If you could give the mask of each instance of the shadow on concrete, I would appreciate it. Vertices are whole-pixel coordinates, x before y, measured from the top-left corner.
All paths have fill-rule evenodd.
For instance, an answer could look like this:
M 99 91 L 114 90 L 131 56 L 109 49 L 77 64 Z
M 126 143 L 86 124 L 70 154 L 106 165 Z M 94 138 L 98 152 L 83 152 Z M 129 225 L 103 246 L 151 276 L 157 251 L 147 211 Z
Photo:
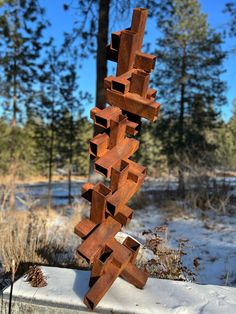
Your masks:
M 75 274 L 75 280 L 73 286 L 73 290 L 83 302 L 84 297 L 87 292 L 89 289 L 89 285 L 90 271 L 86 270 L 74 270 Z

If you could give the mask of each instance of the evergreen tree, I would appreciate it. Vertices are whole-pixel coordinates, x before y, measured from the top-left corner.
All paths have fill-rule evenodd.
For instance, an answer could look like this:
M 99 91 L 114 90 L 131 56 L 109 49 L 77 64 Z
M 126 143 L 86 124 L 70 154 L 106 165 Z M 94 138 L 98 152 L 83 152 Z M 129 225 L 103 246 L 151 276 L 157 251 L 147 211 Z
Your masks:
M 135 158 L 137 162 L 143 165 L 147 168 L 148 175 L 156 177 L 162 175 L 166 171 L 167 167 L 167 162 L 166 157 L 163 153 L 163 147 L 161 141 L 155 134 L 155 126 L 148 123 L 142 123 L 142 130 L 139 136 L 140 144 L 140 148 L 136 154 Z
M 38 129 L 40 132 L 41 136 L 38 137 L 39 141 L 39 145 L 43 147 L 46 151 L 46 158 L 48 166 L 48 186 L 49 208 L 51 205 L 51 197 L 52 183 L 53 169 L 55 165 L 56 157 L 56 138 L 58 130 L 58 124 L 60 115 L 61 107 L 60 82 L 60 74 L 62 69 L 62 65 L 59 59 L 60 54 L 58 50 L 53 46 L 50 50 L 47 50 L 43 69 L 40 77 L 41 87 L 41 91 L 38 98 L 39 104 L 37 108 L 36 106 L 35 113 L 36 115 L 41 117 L 43 130 Z M 44 124 L 46 124 L 47 133 L 46 134 L 42 132 L 45 129 Z
M 235 37 L 236 35 L 236 2 L 234 1 L 235 2 L 230 2 L 226 4 L 225 8 L 225 12 L 229 13 L 231 17 L 231 19 L 229 25 L 229 35 Z
M 11 122 L 14 127 L 18 119 L 17 117 L 20 112 L 24 115 L 34 100 L 34 91 L 36 84 L 38 75 L 40 56 L 44 46 L 47 44 L 42 41 L 42 32 L 49 23 L 43 19 L 44 9 L 38 5 L 38 1 L 34 0 L 6 0 L 1 4 L 0 11 L 0 57 L 1 79 L 0 94 L 2 98 L 2 103 L 6 109 L 11 110 Z
M 58 140 L 60 157 L 63 161 L 63 165 L 65 163 L 68 173 L 68 199 L 70 204 L 72 199 L 71 192 L 71 179 L 74 163 L 75 156 L 78 152 L 77 149 L 80 142 L 81 142 L 80 137 L 77 137 L 79 123 L 82 118 L 81 116 L 82 112 L 82 102 L 84 106 L 86 104 L 86 100 L 91 101 L 91 96 L 87 93 L 83 93 L 78 91 L 77 74 L 76 72 L 77 68 L 77 50 L 71 51 L 67 47 L 66 54 L 66 59 L 62 61 L 62 72 L 60 76 L 60 83 L 61 105 L 61 113 L 58 130 L 59 142 Z M 84 131 L 82 129 L 82 134 Z
M 225 55 L 221 49 L 221 36 L 208 26 L 206 15 L 201 12 L 200 6 L 197 0 L 164 0 L 158 3 L 156 12 L 158 29 L 161 31 L 161 35 L 157 42 L 157 49 L 156 53 L 159 61 L 158 69 L 155 74 L 155 82 L 159 89 L 163 112 L 163 118 L 160 123 L 163 131 L 161 135 L 170 164 L 179 166 L 179 191 L 184 195 L 184 156 L 188 154 L 188 161 L 198 151 L 198 158 L 213 145 L 209 146 L 204 135 L 204 129 L 208 124 L 212 128 L 217 122 L 219 112 L 218 108 L 225 103 L 224 91 L 225 89 L 225 83 L 221 81 L 220 74 L 223 72 L 222 65 Z M 193 143 L 195 148 L 192 151 Z M 191 144 L 191 149 L 187 146 Z M 198 128 L 199 121 L 201 123 Z

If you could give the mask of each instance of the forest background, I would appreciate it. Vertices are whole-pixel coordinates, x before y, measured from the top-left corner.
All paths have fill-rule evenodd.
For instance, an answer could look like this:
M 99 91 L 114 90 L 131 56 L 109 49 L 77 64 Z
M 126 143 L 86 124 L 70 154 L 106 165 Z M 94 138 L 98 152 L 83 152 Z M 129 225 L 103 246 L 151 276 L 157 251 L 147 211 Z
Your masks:
M 236 114 L 235 85 L 236 23 L 236 2 L 219 1 L 214 8 L 212 1 L 182 0 L 144 1 L 131 1 L 101 0 L 85 1 L 1 0 L 0 5 L 0 173 L 3 185 L 6 177 L 9 178 L 13 187 L 21 180 L 26 181 L 33 177 L 39 176 L 47 178 L 50 193 L 52 181 L 58 174 L 68 178 L 69 195 L 72 175 L 81 176 L 89 176 L 88 145 L 93 133 L 93 128 L 89 115 L 89 110 L 96 105 L 103 109 L 105 105 L 103 90 L 103 78 L 115 72 L 115 65 L 106 61 L 106 46 L 110 39 L 111 32 L 127 27 L 134 7 L 145 7 L 149 9 L 149 18 L 143 51 L 157 55 L 156 69 L 152 75 L 152 87 L 158 90 L 157 100 L 162 106 L 161 114 L 157 123 L 151 124 L 143 122 L 142 131 L 139 136 L 141 147 L 135 158 L 139 162 L 147 167 L 149 176 L 157 178 L 162 176 L 171 175 L 178 178 L 178 192 L 184 196 L 186 185 L 186 178 L 190 175 L 197 178 L 200 174 L 236 174 Z M 208 16 L 201 7 L 211 10 L 219 10 L 215 16 L 219 17 L 218 22 L 209 24 Z

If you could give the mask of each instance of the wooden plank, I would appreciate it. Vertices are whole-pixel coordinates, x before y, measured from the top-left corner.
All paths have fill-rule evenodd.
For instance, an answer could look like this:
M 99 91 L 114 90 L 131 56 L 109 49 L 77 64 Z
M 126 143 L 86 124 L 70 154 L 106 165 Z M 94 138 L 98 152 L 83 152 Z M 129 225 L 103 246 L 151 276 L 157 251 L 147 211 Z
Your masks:
M 131 138 L 125 138 L 122 142 L 117 145 L 110 150 L 103 156 L 96 161 L 95 164 L 95 171 L 96 171 L 103 175 L 107 177 L 110 177 L 111 173 L 111 168 L 115 166 L 121 159 L 128 158 L 131 156 L 138 150 L 139 146 L 139 141 L 136 140 Z
M 89 263 L 93 263 L 94 260 L 96 256 L 100 255 L 104 247 L 108 241 L 112 239 L 121 228 L 121 224 L 119 223 L 111 217 L 108 217 L 104 222 L 100 224 L 90 236 L 82 243 L 78 249 L 78 253 L 86 259 Z

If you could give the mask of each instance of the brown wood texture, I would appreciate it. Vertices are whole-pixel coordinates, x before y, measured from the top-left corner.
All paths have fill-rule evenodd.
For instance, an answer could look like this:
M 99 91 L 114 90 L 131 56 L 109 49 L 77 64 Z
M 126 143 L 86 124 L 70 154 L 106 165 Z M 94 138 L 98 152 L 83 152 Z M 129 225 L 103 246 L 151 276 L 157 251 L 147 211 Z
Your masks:
M 97 130 L 96 135 L 90 142 L 89 155 L 94 162 L 95 171 L 110 179 L 109 184 L 100 182 L 96 184 L 87 183 L 82 186 L 82 197 L 91 202 L 90 219 L 84 219 L 75 226 L 74 232 L 84 240 L 77 250 L 78 254 L 85 258 L 93 266 L 89 283 L 90 288 L 84 298 L 84 303 L 93 310 L 118 276 L 139 288 L 143 288 L 149 276 L 134 265 L 141 245 L 136 240 L 128 236 L 121 245 L 114 237 L 132 218 L 134 211 L 126 204 L 139 189 L 146 175 L 146 168 L 130 159 L 139 147 L 139 141 L 133 138 L 141 129 L 142 118 L 152 121 L 156 121 L 161 105 L 155 101 L 157 91 L 149 87 L 149 77 L 155 65 L 156 57 L 142 52 L 141 50 L 148 10 L 136 8 L 133 13 L 131 28 L 111 33 L 111 44 L 106 47 L 107 59 L 117 63 L 116 76 L 109 76 L 104 79 L 104 95 L 108 104 L 106 108 L 100 109 L 96 107 L 91 110 L 90 115 Z

